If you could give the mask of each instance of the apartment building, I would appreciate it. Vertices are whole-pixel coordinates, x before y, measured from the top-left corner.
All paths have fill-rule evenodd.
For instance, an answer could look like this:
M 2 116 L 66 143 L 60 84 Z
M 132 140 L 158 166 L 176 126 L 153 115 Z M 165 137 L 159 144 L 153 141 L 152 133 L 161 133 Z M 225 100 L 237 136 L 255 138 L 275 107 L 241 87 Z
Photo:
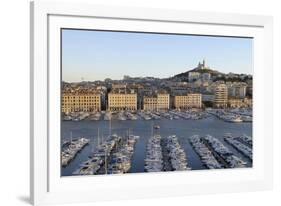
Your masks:
M 197 94 L 197 93 L 195 94 L 189 94 L 185 95 L 177 96 L 174 97 L 174 105 L 176 109 L 180 109 L 197 108 L 201 108 L 202 106 L 202 94 Z
M 100 111 L 101 109 L 101 95 L 98 93 L 89 92 L 91 93 L 69 92 L 63 92 L 62 97 L 62 112 L 66 113 L 75 112 L 85 112 Z
M 108 94 L 108 110 L 113 111 L 131 110 L 137 110 L 137 94 L 135 93 L 114 93 L 114 92 Z
M 228 89 L 226 85 L 226 84 L 221 83 L 223 84 L 221 84 L 217 85 L 215 89 L 215 95 L 214 106 L 218 108 L 223 108 L 227 107 L 228 99 Z

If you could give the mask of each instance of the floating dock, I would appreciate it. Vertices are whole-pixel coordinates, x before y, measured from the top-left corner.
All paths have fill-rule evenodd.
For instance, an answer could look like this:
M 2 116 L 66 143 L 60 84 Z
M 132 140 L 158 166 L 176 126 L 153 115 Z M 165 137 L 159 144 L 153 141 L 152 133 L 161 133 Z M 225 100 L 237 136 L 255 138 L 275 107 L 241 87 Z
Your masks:
M 74 140 L 68 141 L 63 142 L 62 147 L 61 159 L 61 163 L 63 167 L 67 166 L 75 157 L 77 154 L 79 152 L 88 144 L 90 140 L 82 137 Z

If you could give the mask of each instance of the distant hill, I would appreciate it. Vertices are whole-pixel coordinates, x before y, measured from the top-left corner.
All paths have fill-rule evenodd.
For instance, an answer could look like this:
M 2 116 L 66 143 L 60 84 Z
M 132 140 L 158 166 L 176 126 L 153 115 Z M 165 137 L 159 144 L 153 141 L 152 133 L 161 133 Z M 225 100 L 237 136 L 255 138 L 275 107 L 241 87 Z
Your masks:
M 194 69 L 178 74 L 175 75 L 174 78 L 179 78 L 188 79 L 189 73 L 192 72 L 197 72 L 202 74 L 203 73 L 209 73 L 213 76 L 216 76 L 220 74 L 224 74 L 222 73 L 221 73 L 215 70 L 210 69 L 209 67 L 205 66 L 206 64 L 205 65 L 205 60 L 203 60 L 202 64 L 200 61 L 197 66 L 197 67 L 194 68 Z
M 216 76 L 220 74 L 224 74 L 215 70 L 213 70 L 209 68 L 205 68 L 199 69 L 196 68 L 176 75 L 173 77 L 178 78 L 188 78 L 189 73 L 192 72 L 197 72 L 202 74 L 203 73 L 210 73 L 213 77 L 214 75 Z
M 197 72 L 201 74 L 203 73 L 207 73 L 211 74 L 213 81 L 222 80 L 227 81 L 225 80 L 232 81 L 246 81 L 253 78 L 251 77 L 253 76 L 245 76 L 243 78 L 243 74 L 237 74 L 231 73 L 227 74 L 214 70 L 209 67 L 205 66 L 205 60 L 203 60 L 203 63 L 199 62 L 197 67 L 195 67 L 195 68 L 185 72 L 177 74 L 170 78 L 178 81 L 188 81 L 190 71 L 191 72 Z

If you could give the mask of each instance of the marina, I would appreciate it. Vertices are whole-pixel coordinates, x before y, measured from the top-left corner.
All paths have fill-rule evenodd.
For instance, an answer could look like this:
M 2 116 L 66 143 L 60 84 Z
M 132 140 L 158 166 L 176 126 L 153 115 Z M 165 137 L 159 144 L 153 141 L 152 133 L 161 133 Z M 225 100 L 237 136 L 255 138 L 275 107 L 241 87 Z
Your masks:
M 70 132 L 76 137 L 80 136 L 90 140 L 88 144 L 78 153 L 75 158 L 66 165 L 62 167 L 62 176 L 75 175 L 90 175 L 113 174 L 134 173 L 149 172 L 172 171 L 179 169 L 188 170 L 216 169 L 223 168 L 252 167 L 252 161 L 223 138 L 226 133 L 230 133 L 238 141 L 248 146 L 252 143 L 251 123 L 230 124 L 212 115 L 207 118 L 195 120 L 179 118 L 171 120 L 167 118 L 163 118 L 159 112 L 162 119 L 146 121 L 141 118 L 132 121 L 115 119 L 117 112 L 113 115 L 111 121 L 103 121 L 103 117 L 106 113 L 101 113 L 100 121 L 94 121 L 87 119 L 80 121 L 62 121 L 62 148 L 69 142 L 69 136 Z M 178 143 L 180 153 L 184 154 L 180 161 L 174 158 L 179 167 L 173 166 L 171 161 L 169 152 L 165 143 L 167 138 L 176 139 Z M 219 140 L 232 154 L 231 157 L 218 152 L 204 138 L 208 134 Z M 126 140 L 130 136 L 137 136 L 134 146 L 129 144 Z M 170 154 L 177 158 L 176 152 Z M 123 116 L 127 116 L 126 111 Z M 121 149 L 125 147 L 129 150 Z
M 190 120 L 197 120 L 205 118 L 208 118 L 209 114 L 207 112 L 199 110 L 180 110 L 158 111 L 144 111 L 138 110 L 140 111 L 128 111 L 112 112 L 108 111 L 104 112 L 72 112 L 66 115 L 67 114 L 64 115 L 63 120 L 66 121 L 76 121 L 89 120 L 94 121 L 103 120 L 107 121 L 112 120 L 122 120 L 120 121 L 129 120 L 162 120 L 160 119 L 177 120 L 181 119 Z
M 134 111 L 127 111 L 113 112 L 109 111 L 95 112 L 72 112 L 63 116 L 63 121 L 80 121 L 84 120 L 99 121 L 106 120 L 104 121 L 115 120 L 119 120 L 123 121 L 128 120 L 128 121 L 133 120 L 159 120 L 163 119 L 174 120 L 181 120 L 179 119 L 188 120 L 198 120 L 211 117 L 209 116 L 213 115 L 222 120 L 231 123 L 252 122 L 252 112 L 244 109 L 239 110 L 235 109 L 206 109 L 205 111 L 196 109 L 190 110 L 192 109 L 186 110 L 178 110 L 172 109 L 174 110 L 162 111 L 146 111 L 142 110 Z

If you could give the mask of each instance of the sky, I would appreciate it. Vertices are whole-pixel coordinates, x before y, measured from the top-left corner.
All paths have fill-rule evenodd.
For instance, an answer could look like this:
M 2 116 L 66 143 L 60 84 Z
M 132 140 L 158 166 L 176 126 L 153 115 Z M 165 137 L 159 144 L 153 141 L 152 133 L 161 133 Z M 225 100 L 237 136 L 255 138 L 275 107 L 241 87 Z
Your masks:
M 213 69 L 226 73 L 232 72 L 235 73 L 252 74 L 252 52 L 253 40 L 249 38 L 226 37 L 208 36 L 180 35 L 125 32 L 118 32 L 87 30 L 78 30 L 62 29 L 62 80 L 69 82 L 104 80 L 105 78 L 118 79 L 123 79 L 124 74 L 133 77 L 142 77 L 149 76 L 161 78 L 166 78 L 192 69 L 197 66 L 199 61 L 205 59 L 206 65 Z

